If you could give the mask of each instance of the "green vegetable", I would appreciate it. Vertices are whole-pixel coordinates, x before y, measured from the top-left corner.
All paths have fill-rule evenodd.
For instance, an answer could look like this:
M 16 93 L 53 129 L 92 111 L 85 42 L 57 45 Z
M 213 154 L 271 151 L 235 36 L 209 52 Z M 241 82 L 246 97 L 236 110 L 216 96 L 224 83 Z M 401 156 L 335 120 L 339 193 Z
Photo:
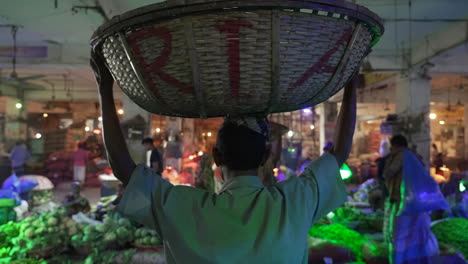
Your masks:
M 468 219 L 460 218 L 454 218 L 449 220 L 443 221 L 434 225 L 432 228 L 434 234 L 440 243 L 444 243 L 456 248 L 461 251 L 466 259 L 468 256 Z
M 349 229 L 344 226 L 340 224 L 332 224 L 330 225 L 318 226 L 314 226 L 309 230 L 309 235 L 316 238 L 320 238 L 345 247 L 349 247 L 355 255 L 358 261 L 362 261 L 362 254 L 361 250 L 362 246 L 367 240 L 359 233 L 353 230 Z

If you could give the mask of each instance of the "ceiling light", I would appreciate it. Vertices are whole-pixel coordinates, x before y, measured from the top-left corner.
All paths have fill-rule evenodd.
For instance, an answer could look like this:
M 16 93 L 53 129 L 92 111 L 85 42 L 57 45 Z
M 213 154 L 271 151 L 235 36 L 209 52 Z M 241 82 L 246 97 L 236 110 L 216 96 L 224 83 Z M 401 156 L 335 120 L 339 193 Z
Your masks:
M 208 137 L 211 137 L 212 135 L 211 131 L 210 133 L 209 131 L 207 134 Z
M 122 109 L 120 109 L 116 112 L 120 115 L 123 115 L 124 114 L 124 110 Z
M 315 125 L 311 124 L 313 125 L 310 125 L 310 129 L 313 130 L 315 129 Z
M 46 114 L 45 112 L 43 115 L 44 118 L 47 118 L 48 116 L 47 112 Z
M 85 131 L 89 132 L 90 131 L 90 127 L 86 126 L 85 129 Z
M 20 103 L 16 103 L 15 107 L 18 109 L 20 109 L 24 106 Z
M 442 120 L 438 123 L 441 125 L 445 125 L 445 121 Z
M 287 133 L 288 137 L 291 137 L 289 138 L 293 137 L 294 133 L 293 131 L 290 131 Z
M 40 133 L 36 133 L 35 138 L 38 139 L 42 138 L 42 134 Z
M 102 116 L 101 116 L 97 119 L 102 122 L 103 118 L 102 120 Z
M 435 120 L 437 118 L 437 114 L 433 113 L 430 113 L 429 117 L 431 118 L 429 119 Z
M 156 130 L 156 133 L 160 133 L 161 131 L 161 129 L 160 128 L 156 128 L 155 132 Z

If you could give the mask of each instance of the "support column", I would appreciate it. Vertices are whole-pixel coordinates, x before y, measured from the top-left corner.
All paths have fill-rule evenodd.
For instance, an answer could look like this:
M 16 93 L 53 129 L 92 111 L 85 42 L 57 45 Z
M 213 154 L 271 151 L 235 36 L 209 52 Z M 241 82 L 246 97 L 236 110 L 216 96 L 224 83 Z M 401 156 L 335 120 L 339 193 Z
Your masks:
M 419 76 L 415 71 L 411 71 L 407 76 L 400 76 L 396 84 L 396 109 L 401 125 L 393 134 L 402 134 L 407 137 L 410 149 L 414 145 L 415 145 L 419 154 L 421 155 L 426 166 L 429 166 L 430 162 L 430 144 L 431 140 L 429 115 L 430 109 L 431 92 L 430 79 Z
M 338 114 L 338 110 L 337 103 L 325 102 L 320 105 L 319 104 L 320 124 L 320 153 L 322 153 L 324 148 L 328 142 L 333 142 L 336 127 L 336 123 Z
M 143 138 L 151 135 L 150 130 L 151 132 L 150 120 L 151 122 L 151 114 L 144 110 L 134 103 L 134 102 L 124 94 L 123 99 L 123 104 L 124 114 L 121 122 L 127 122 L 133 119 L 139 115 L 144 119 L 147 125 L 143 132 Z M 146 153 L 141 143 L 141 138 L 133 138 L 129 139 L 127 135 L 124 134 L 130 154 L 134 161 L 138 164 L 142 163 L 146 163 Z

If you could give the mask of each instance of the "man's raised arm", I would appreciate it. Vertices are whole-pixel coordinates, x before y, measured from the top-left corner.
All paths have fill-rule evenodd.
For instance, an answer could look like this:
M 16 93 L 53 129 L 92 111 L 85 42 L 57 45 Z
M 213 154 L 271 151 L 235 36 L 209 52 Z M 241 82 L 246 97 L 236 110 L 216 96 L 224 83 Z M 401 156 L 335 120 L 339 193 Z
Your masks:
M 356 118 L 356 92 L 359 80 L 358 77 L 358 73 L 357 71 L 345 88 L 336 128 L 336 132 L 334 141 L 333 146 L 330 152 L 334 155 L 340 167 L 347 159 L 351 150 L 352 142 L 355 128 Z
M 113 85 L 114 81 L 112 76 L 106 67 L 103 58 L 93 50 L 91 54 L 91 58 L 90 63 L 95 75 L 99 91 L 102 115 L 103 131 L 104 142 L 107 152 L 109 161 L 114 174 L 125 186 L 129 183 L 131 175 L 136 166 L 130 155 L 122 133 L 118 116 L 116 111 L 113 93 Z

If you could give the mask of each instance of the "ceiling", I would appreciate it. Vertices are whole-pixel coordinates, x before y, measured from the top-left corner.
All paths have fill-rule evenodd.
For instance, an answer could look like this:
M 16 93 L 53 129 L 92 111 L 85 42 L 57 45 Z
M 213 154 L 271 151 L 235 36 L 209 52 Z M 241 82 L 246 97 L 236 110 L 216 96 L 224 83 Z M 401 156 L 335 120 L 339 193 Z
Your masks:
M 137 1 L 119 0 L 17 0 L 13 1 L 2 1 L 0 12 L 0 24 L 14 24 L 23 26 L 18 30 L 17 38 L 19 46 L 47 46 L 47 58 L 18 58 L 18 72 L 20 77 L 36 74 L 46 74 L 45 79 L 55 83 L 55 97 L 60 100 L 96 100 L 97 97 L 93 75 L 88 66 L 89 52 L 89 39 L 96 28 L 104 22 L 104 17 L 92 10 L 76 9 L 77 6 L 95 6 L 96 2 L 101 5 L 107 17 L 111 17 L 132 9 L 161 1 L 153 0 L 141 0 Z M 431 73 L 468 74 L 468 0 L 411 0 L 412 7 L 408 6 L 409 0 L 358 0 L 353 1 L 370 9 L 383 18 L 386 32 L 369 57 L 372 72 L 399 72 L 411 65 L 427 62 L 431 62 L 435 65 L 430 69 Z M 27 92 L 27 98 L 38 100 L 50 99 L 52 92 L 51 86 L 39 79 L 36 83 L 45 86 L 46 91 Z M 0 47 L 11 46 L 12 41 L 9 28 L 0 28 Z M 11 58 L 0 56 L 0 67 L 4 78 L 11 72 Z M 64 86 L 64 77 L 70 81 Z M 416 21 L 409 22 L 409 17 Z

